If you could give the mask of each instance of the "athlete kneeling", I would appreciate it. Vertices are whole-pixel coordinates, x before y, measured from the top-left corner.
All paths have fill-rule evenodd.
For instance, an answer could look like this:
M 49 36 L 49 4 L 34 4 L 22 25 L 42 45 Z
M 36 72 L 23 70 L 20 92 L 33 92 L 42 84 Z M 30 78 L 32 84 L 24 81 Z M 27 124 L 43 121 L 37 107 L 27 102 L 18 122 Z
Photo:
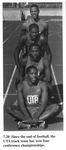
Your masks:
M 16 106 L 18 107 L 11 105 L 13 106 L 8 106 L 8 108 L 6 109 L 8 113 L 19 120 L 18 124 L 18 128 L 24 128 L 26 125 L 26 127 L 30 127 L 31 125 L 35 125 L 37 126 L 39 122 L 44 122 L 39 126 L 44 125 L 45 128 L 45 120 L 51 116 L 53 115 L 57 115 L 58 111 L 59 113 L 60 107 L 60 106 L 56 104 L 49 105 L 48 95 L 46 83 L 43 82 L 38 80 L 38 71 L 36 67 L 35 66 L 31 66 L 29 67 L 28 67 L 26 71 L 27 75 L 27 77 L 23 82 L 19 84 L 17 90 L 18 100 L 19 106 Z M 27 123 L 22 123 L 25 122 Z

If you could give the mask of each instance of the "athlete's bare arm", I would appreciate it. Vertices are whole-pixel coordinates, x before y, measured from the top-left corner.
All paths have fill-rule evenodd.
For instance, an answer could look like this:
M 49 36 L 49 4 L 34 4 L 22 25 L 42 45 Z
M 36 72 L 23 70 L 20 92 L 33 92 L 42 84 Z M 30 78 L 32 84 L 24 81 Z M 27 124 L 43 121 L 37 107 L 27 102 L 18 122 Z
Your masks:
M 44 36 L 48 38 L 48 24 L 46 22 L 44 29 Z
M 28 32 L 29 30 L 30 21 L 27 19 L 26 21 L 22 23 L 20 34 L 20 36 L 22 36 Z
M 44 58 L 43 57 L 43 62 L 45 69 L 45 74 L 44 81 L 46 82 L 50 82 L 51 72 L 48 60 Z
M 41 89 L 41 104 L 39 109 L 38 112 L 37 111 L 34 115 L 34 119 L 38 118 L 39 120 L 39 116 L 42 114 L 43 110 L 44 112 L 48 102 L 48 95 L 46 83 L 45 83 L 41 81 L 40 80 L 40 84 L 39 85 Z
M 41 37 L 44 41 L 44 43 L 48 43 L 48 24 L 45 23 L 44 26 L 44 28 L 42 32 L 41 33 Z
M 20 66 L 19 71 L 21 79 L 22 81 L 24 79 L 25 73 L 25 69 L 28 57 L 29 56 L 23 57 L 25 58 L 21 57 L 19 61 Z
M 52 62 L 52 55 L 49 45 L 47 44 L 48 45 L 43 45 L 43 48 L 45 52 L 44 55 L 44 57 L 48 59 L 50 66 Z
M 22 56 L 20 60 L 20 62 L 19 60 L 21 68 L 26 66 L 27 60 L 28 60 L 28 56 L 27 56 L 23 58 Z
M 26 120 L 30 120 L 31 118 L 27 110 L 24 102 L 23 93 L 23 82 L 19 84 L 17 89 L 18 99 L 19 105 L 22 112 L 26 118 Z
M 27 27 L 26 27 L 25 23 L 23 23 L 21 29 L 20 33 L 20 37 L 24 35 L 27 31 Z
M 14 52 L 14 56 L 15 62 L 17 66 L 17 67 L 19 71 L 20 66 L 19 59 L 20 55 L 19 57 L 21 49 L 24 44 L 24 40 L 25 42 L 24 38 L 20 37 L 22 38 L 19 38 L 19 40 Z

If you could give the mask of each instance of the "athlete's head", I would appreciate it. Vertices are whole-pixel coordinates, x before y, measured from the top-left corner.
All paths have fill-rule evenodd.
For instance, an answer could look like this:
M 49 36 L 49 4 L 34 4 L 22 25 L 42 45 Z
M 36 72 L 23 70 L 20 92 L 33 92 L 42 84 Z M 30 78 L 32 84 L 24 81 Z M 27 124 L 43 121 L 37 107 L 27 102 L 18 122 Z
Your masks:
M 40 49 L 41 49 L 39 45 L 40 44 L 34 43 L 32 43 L 29 48 L 30 51 L 29 52 L 30 56 L 32 57 L 34 61 L 38 61 L 38 60 L 40 56 L 40 51 L 41 53 Z
M 39 10 L 38 5 L 37 5 L 33 3 L 30 7 L 30 12 L 31 16 L 35 21 L 39 16 Z
M 26 70 L 26 72 L 28 79 L 32 84 L 36 84 L 38 77 L 38 71 L 36 67 L 34 66 L 29 66 Z
M 30 25 L 29 28 L 29 32 L 32 39 L 33 40 L 34 40 L 38 37 L 39 33 L 39 28 L 37 24 L 34 23 Z

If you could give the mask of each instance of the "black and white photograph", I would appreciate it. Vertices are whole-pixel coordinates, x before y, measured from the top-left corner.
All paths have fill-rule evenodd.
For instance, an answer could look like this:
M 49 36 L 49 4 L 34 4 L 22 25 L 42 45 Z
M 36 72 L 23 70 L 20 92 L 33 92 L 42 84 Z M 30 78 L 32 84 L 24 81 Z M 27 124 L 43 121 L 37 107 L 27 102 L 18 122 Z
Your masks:
M 38 2 L 4 2 L 2 3 L 3 25 L 3 94 L 4 100 L 3 115 L 3 131 L 44 131 L 42 132 L 49 131 L 63 131 L 63 123 L 64 125 L 63 118 L 63 3 L 58 1 L 58 2 L 41 2 L 36 1 Z

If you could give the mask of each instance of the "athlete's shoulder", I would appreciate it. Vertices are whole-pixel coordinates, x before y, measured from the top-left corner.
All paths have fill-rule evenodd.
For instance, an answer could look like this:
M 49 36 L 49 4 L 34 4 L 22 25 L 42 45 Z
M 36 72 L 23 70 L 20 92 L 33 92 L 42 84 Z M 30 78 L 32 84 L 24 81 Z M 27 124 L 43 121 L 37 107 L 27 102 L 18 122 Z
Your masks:
M 27 79 L 25 78 L 20 84 L 19 86 L 22 86 L 22 89 L 26 88 L 27 84 Z
M 49 62 L 47 58 L 46 59 L 44 55 L 41 59 L 42 59 L 43 64 L 45 67 L 49 67 Z
M 29 24 L 29 20 L 27 19 L 26 21 L 22 23 L 21 28 L 21 32 L 26 31 L 27 31 Z
M 29 89 L 30 87 L 28 81 L 29 83 L 28 79 L 27 75 L 26 75 L 23 82 L 23 89 L 25 89 L 25 91 Z
M 41 24 L 45 27 L 43 28 L 47 28 L 48 27 L 48 23 L 43 19 L 40 19 Z
M 23 24 L 24 27 L 28 27 L 32 22 L 32 19 L 30 18 L 26 20 Z
M 41 34 L 40 32 L 40 39 L 39 37 L 40 42 L 44 44 L 45 39 L 43 31 Z
M 23 81 L 19 83 L 17 87 L 18 92 L 19 91 L 22 91 L 23 89 Z
M 27 26 L 29 21 L 28 22 L 28 18 L 24 23 L 23 21 L 23 26 Z
M 46 87 L 46 83 L 45 82 L 40 80 L 38 83 L 39 87 L 41 88 L 45 88 Z
M 27 79 L 25 78 L 23 82 L 23 86 L 27 83 Z
M 27 31 L 25 34 L 21 36 L 23 40 L 25 40 L 29 38 L 29 33 Z
M 23 35 L 20 35 L 19 40 L 20 43 L 24 43 L 27 39 L 27 34 Z
M 20 37 L 24 40 L 27 40 L 29 37 L 29 33 L 27 31 L 25 34 Z
M 22 57 L 21 63 L 22 61 L 22 66 L 26 66 L 27 60 L 28 60 L 28 56 L 24 56 L 26 57 Z

